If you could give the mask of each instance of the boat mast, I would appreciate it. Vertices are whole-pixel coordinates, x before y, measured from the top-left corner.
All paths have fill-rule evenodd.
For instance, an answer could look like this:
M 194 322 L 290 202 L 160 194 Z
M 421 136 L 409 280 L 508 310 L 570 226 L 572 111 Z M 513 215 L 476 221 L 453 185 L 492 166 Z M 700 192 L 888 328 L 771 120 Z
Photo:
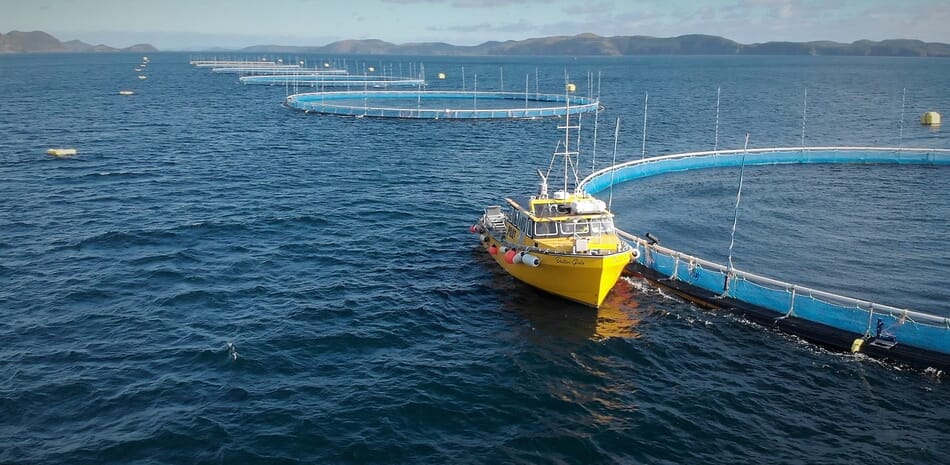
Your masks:
M 570 131 L 573 129 L 579 129 L 579 125 L 571 125 L 570 118 L 570 94 L 574 85 L 567 82 L 565 92 L 566 111 L 565 114 L 565 122 L 563 126 L 559 126 L 558 129 L 564 129 L 565 135 L 563 145 L 563 151 L 555 152 L 555 156 L 560 155 L 564 156 L 564 193 L 568 193 L 568 184 L 569 176 L 573 175 L 575 188 L 579 183 L 576 168 L 574 165 L 572 156 L 580 154 L 577 150 L 573 151 L 570 150 Z

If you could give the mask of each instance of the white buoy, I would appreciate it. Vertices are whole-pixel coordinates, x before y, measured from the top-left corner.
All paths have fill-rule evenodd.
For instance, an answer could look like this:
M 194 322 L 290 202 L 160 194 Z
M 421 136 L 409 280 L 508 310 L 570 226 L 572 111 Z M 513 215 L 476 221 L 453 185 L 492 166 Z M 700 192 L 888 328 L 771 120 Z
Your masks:
M 537 267 L 541 264 L 540 258 L 536 256 L 531 254 L 526 253 L 522 255 L 522 263 L 526 264 L 533 267 Z
M 73 148 L 51 148 L 47 150 L 47 154 L 59 157 L 72 156 L 78 153 L 77 149 Z
M 936 126 L 941 125 L 941 116 L 939 112 L 933 111 L 928 111 L 923 114 L 921 118 L 921 124 L 925 125 Z
M 128 90 L 121 90 L 117 93 L 120 95 L 134 95 L 134 91 Z

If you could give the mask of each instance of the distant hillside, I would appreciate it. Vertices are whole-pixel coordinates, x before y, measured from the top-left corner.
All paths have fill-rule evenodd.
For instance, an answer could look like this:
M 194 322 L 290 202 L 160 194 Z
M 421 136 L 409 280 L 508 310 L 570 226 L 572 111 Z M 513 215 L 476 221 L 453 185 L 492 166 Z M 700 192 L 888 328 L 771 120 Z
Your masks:
M 335 42 L 324 46 L 298 47 L 271 45 L 259 45 L 240 49 L 245 52 L 260 53 L 364 54 L 373 55 L 403 54 L 408 55 L 450 55 L 463 56 L 486 55 L 554 55 L 583 56 L 662 55 L 794 55 L 950 57 L 950 45 L 943 43 L 927 43 L 917 40 L 902 39 L 878 41 L 861 40 L 849 44 L 827 41 L 799 42 L 771 42 L 752 44 L 742 44 L 719 36 L 701 35 L 688 35 L 666 38 L 643 36 L 622 36 L 604 37 L 593 34 L 581 34 L 573 36 L 556 36 L 504 42 L 491 41 L 475 46 L 459 46 L 443 43 L 417 43 L 395 44 L 379 40 L 347 40 Z
M 81 41 L 73 40 L 62 42 L 51 35 L 41 31 L 22 32 L 18 31 L 12 31 L 7 34 L 0 34 L 0 53 L 41 53 L 64 52 L 157 52 L 156 48 L 148 44 L 139 44 L 124 48 L 115 48 L 104 45 L 91 45 Z

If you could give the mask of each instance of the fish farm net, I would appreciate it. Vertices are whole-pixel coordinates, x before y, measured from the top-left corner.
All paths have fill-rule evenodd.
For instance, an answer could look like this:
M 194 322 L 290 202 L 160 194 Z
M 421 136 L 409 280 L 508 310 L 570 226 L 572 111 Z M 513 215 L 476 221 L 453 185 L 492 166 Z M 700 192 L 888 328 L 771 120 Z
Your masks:
M 506 92 L 426 91 L 369 91 L 323 92 L 296 94 L 286 97 L 285 106 L 310 113 L 391 118 L 448 119 L 509 119 L 551 117 L 594 112 L 598 110 L 600 105 L 598 99 L 570 95 Z

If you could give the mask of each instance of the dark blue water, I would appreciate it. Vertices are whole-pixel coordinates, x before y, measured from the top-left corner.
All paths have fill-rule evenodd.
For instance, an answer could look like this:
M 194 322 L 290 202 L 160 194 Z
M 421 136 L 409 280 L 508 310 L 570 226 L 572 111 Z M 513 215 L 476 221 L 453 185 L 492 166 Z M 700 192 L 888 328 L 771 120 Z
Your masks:
M 484 205 L 534 189 L 534 168 L 546 166 L 558 136 L 556 121 L 402 121 L 309 116 L 280 107 L 284 88 L 243 87 L 233 78 L 191 68 L 184 54 L 152 54 L 145 82 L 135 78 L 140 55 L 0 55 L 0 463 L 944 463 L 950 453 L 950 395 L 944 377 L 827 351 L 732 316 L 700 310 L 635 279 L 622 280 L 599 312 L 561 301 L 521 285 L 492 265 L 466 230 Z M 800 144 L 803 89 L 808 88 L 806 142 L 810 145 L 895 145 L 949 148 L 946 132 L 921 127 L 916 120 L 927 109 L 950 113 L 950 61 L 922 59 L 782 57 L 652 57 L 614 59 L 426 58 L 426 71 L 478 77 L 479 88 L 515 87 L 538 74 L 542 91 L 558 92 L 565 72 L 584 85 L 598 81 L 606 110 L 600 117 L 596 165 L 611 159 L 613 120 L 623 118 L 618 160 L 640 157 L 644 92 L 649 92 L 647 154 L 710 149 L 714 145 L 716 88 L 722 86 L 719 145 L 739 148 L 748 131 L 753 147 Z M 901 306 L 946 312 L 947 246 L 950 186 L 945 168 L 814 166 L 749 169 L 746 176 L 734 259 L 744 269 Z M 619 225 L 634 232 L 651 231 L 672 246 L 719 260 L 726 256 L 737 172 L 722 170 L 666 176 L 618 187 L 614 192 Z M 56 145 L 79 148 L 75 158 L 58 160 L 43 153 Z M 450 78 L 433 88 L 459 88 Z

